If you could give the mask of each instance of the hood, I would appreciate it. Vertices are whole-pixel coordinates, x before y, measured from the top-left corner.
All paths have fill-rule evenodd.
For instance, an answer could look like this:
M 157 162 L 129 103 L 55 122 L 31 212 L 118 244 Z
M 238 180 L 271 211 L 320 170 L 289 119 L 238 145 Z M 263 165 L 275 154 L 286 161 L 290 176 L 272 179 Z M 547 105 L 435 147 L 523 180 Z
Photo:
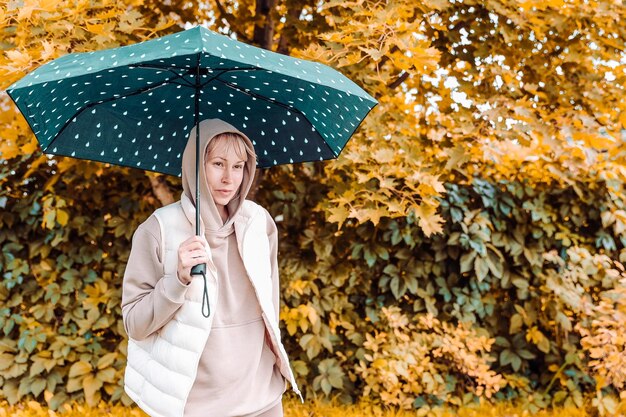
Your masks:
M 234 220 L 241 208 L 249 192 L 254 178 L 256 167 L 256 159 L 253 144 L 247 136 L 231 125 L 219 119 L 207 119 L 199 122 L 200 134 L 200 153 L 202 157 L 199 172 L 201 223 L 205 231 L 215 235 L 227 236 L 234 231 Z M 208 145 L 213 138 L 222 133 L 235 133 L 241 135 L 244 139 L 248 153 L 248 159 L 245 166 L 243 178 L 238 195 L 231 200 L 227 206 L 229 217 L 226 222 L 222 221 L 214 201 L 210 193 L 206 179 L 204 158 Z M 182 174 L 183 196 L 196 207 L 196 177 L 195 173 L 196 163 L 196 146 L 195 142 L 196 134 L 196 126 L 191 131 L 182 157 Z M 189 220 L 195 225 L 195 212 Z M 186 211 L 188 218 L 190 213 Z

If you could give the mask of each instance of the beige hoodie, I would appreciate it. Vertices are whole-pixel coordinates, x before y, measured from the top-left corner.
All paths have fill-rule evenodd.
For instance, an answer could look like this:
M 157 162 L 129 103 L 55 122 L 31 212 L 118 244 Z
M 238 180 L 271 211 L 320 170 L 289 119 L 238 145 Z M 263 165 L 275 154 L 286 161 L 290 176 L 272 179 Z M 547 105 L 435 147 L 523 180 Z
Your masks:
M 252 145 L 248 138 L 229 124 L 217 119 L 200 122 L 200 152 L 204 155 L 210 140 L 220 133 L 233 132 L 244 136 L 249 153 L 239 195 L 227 205 L 229 218 L 223 223 L 212 198 L 205 177 L 204 162 L 200 167 L 201 225 L 211 250 L 212 260 L 218 272 L 218 304 L 210 306 L 215 314 L 210 335 L 199 363 L 197 376 L 185 406 L 185 417 L 216 416 L 220 417 L 257 415 L 278 406 L 286 385 L 276 364 L 276 357 L 265 341 L 265 327 L 256 295 L 245 270 L 238 248 L 234 225 L 234 221 L 250 189 L 256 168 Z M 161 277 L 162 263 L 160 256 L 160 229 L 156 217 L 152 216 L 136 230 L 124 278 L 122 309 L 126 331 L 132 338 L 140 340 L 158 330 L 171 319 L 182 304 L 187 287 L 175 277 Z M 183 198 L 195 203 L 195 129 L 192 129 L 183 157 L 182 174 Z M 275 232 L 275 224 L 268 214 L 267 219 L 267 234 Z M 276 269 L 273 273 L 274 286 L 279 284 Z M 186 213 L 190 222 L 195 223 L 193 213 Z

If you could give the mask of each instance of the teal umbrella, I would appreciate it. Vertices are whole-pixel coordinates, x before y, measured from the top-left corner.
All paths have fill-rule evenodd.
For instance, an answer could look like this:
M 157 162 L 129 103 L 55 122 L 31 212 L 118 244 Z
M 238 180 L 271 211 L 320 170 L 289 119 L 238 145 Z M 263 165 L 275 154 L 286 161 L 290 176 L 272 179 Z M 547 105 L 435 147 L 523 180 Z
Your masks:
M 239 42 L 201 27 L 196 27 L 178 33 L 120 48 L 66 55 L 37 68 L 9 87 L 7 92 L 25 117 L 45 153 L 98 161 L 180 176 L 182 154 L 191 128 L 205 118 L 219 118 L 238 128 L 254 142 L 260 168 L 282 164 L 332 159 L 338 156 L 351 136 L 377 101 L 349 79 L 328 66 L 275 53 Z
M 328 66 L 275 53 L 245 44 L 199 26 L 178 33 L 120 48 L 66 55 L 37 68 L 9 87 L 7 92 L 25 117 L 45 153 L 103 162 L 180 176 L 182 155 L 190 131 L 201 119 L 220 118 L 236 127 L 251 139 L 257 153 L 259 167 L 336 158 L 377 101 L 346 77 Z M 198 212 L 196 218 L 196 233 L 200 234 Z
M 191 29 L 145 42 L 113 49 L 66 55 L 43 65 L 9 87 L 7 91 L 28 122 L 45 153 L 98 161 L 180 176 L 182 152 L 189 132 L 199 119 L 219 118 L 238 128 L 254 141 L 259 167 L 336 158 L 364 118 L 377 102 L 357 85 L 335 70 L 322 64 L 298 59 L 250 46 L 201 27 Z

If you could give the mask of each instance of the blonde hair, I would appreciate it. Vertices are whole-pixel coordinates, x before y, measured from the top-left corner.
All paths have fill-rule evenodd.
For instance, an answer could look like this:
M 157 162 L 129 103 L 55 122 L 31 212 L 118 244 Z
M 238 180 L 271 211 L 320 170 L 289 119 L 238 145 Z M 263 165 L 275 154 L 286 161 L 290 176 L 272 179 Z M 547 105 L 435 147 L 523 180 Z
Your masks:
M 254 149 L 250 149 L 245 140 L 240 134 L 229 132 L 217 134 L 210 142 L 207 147 L 205 158 L 209 157 L 211 153 L 219 147 L 228 152 L 232 149 L 234 149 L 235 153 L 241 160 L 246 161 L 250 158 L 256 161 L 256 155 Z

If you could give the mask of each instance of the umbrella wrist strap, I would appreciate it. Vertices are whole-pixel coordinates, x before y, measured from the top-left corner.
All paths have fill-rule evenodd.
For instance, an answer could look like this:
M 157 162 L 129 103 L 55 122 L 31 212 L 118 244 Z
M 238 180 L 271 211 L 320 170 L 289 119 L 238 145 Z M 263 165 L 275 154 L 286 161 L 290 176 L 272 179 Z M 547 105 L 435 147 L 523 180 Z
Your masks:
M 202 313 L 204 317 L 208 318 L 210 315 L 210 307 L 209 300 L 208 287 L 206 273 L 206 264 L 198 264 L 193 267 L 191 271 L 191 275 L 202 275 L 203 279 L 203 284 L 202 307 Z
M 205 318 L 208 318 L 210 315 L 210 308 L 209 301 L 208 288 L 206 274 L 203 270 L 202 275 L 203 279 L 203 283 L 202 308 L 202 313 Z

